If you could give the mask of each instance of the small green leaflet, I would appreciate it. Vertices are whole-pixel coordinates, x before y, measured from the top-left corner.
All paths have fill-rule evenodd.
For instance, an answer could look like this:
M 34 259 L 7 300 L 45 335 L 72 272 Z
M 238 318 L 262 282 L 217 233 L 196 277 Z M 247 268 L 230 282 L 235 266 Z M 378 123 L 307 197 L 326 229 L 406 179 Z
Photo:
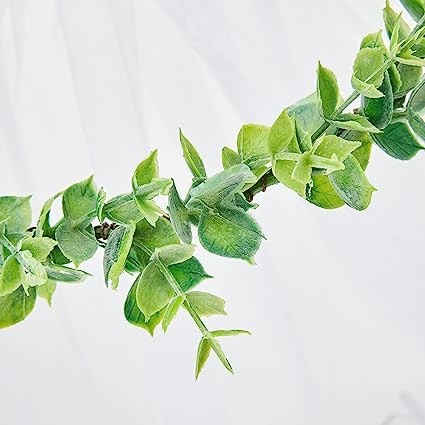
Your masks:
M 233 329 L 231 330 L 215 330 L 211 332 L 211 336 L 212 335 L 215 337 L 236 336 L 241 335 L 252 335 L 250 331 L 237 329 Z
M 182 241 L 189 244 L 192 242 L 192 233 L 188 210 L 184 204 L 176 188 L 174 182 L 170 189 L 168 201 L 168 209 L 170 217 L 171 222 L 176 232 Z
M 224 309 L 225 307 L 225 300 L 219 297 L 206 292 L 196 291 L 192 291 L 188 293 L 187 292 L 186 297 L 188 302 L 195 312 L 200 316 L 223 315 L 227 315 Z
M 57 241 L 47 237 L 34 237 L 32 238 L 25 238 L 22 242 L 21 251 L 29 250 L 35 259 L 41 262 L 45 262 L 48 256 L 53 249 L 57 245 Z
M 0 222 L 7 219 L 6 226 L 8 233 L 16 233 L 25 231 L 31 226 L 31 215 L 32 217 L 30 202 L 31 197 L 3 196 L 5 197 L 0 197 Z
M 141 328 L 146 330 L 153 336 L 155 328 L 160 324 L 164 316 L 166 311 L 166 307 L 161 310 L 153 315 L 147 320 L 141 311 L 138 307 L 136 298 L 136 294 L 138 283 L 139 278 L 137 278 L 130 290 L 127 296 L 124 306 L 124 313 L 125 317 L 129 323 L 133 325 Z
M 238 153 L 227 147 L 222 148 L 222 163 L 223 167 L 225 170 L 233 166 L 238 164 L 242 161 Z
M 43 236 L 44 232 L 50 230 L 50 224 L 49 220 L 50 216 L 50 212 L 53 204 L 55 200 L 63 194 L 63 192 L 59 192 L 54 196 L 48 199 L 44 204 L 41 210 L 38 220 L 36 230 L 36 236 L 39 237 Z
M 394 36 L 394 29 L 398 30 L 397 38 L 401 41 L 407 38 L 411 32 L 410 28 L 406 22 L 402 19 L 401 14 L 399 14 L 392 9 L 388 0 L 386 2 L 386 6 L 383 10 L 383 14 L 385 26 L 386 31 L 389 38 L 392 39 Z
M 342 114 L 335 119 L 330 122 L 337 127 L 337 128 L 356 131 L 372 133 L 380 133 L 380 130 L 370 123 L 366 117 L 359 115 L 351 113 Z
M 359 51 L 353 66 L 353 70 L 352 85 L 355 90 L 367 97 L 376 98 L 384 96 L 377 88 L 382 85 L 384 77 L 384 71 L 380 72 L 385 62 L 385 49 L 381 47 L 376 47 L 374 48 L 364 48 Z
M 393 91 L 389 74 L 387 71 L 385 75 L 383 84 L 379 87 L 379 91 L 385 96 L 373 99 L 365 97 L 362 98 L 363 113 L 368 119 L 372 125 L 379 129 L 383 129 L 390 123 L 393 116 L 394 106 L 394 100 Z
M 317 73 L 317 92 L 324 118 L 329 118 L 335 111 L 338 105 L 340 96 L 339 89 L 336 77 L 334 73 L 330 70 L 322 66 L 320 62 L 319 63 Z
M 195 246 L 190 244 L 174 244 L 170 245 L 166 245 L 161 247 L 156 248 L 152 255 L 150 261 L 158 259 L 166 266 L 182 263 L 188 260 L 193 257 Z
M 316 91 L 315 93 L 299 101 L 293 105 L 286 109 L 289 116 L 295 118 L 297 125 L 302 128 L 303 132 L 312 134 L 322 124 L 323 120 L 319 103 Z
M 47 275 L 50 280 L 63 282 L 70 283 L 79 283 L 85 280 L 87 276 L 91 276 L 91 275 L 81 270 L 71 268 L 59 265 L 53 264 L 44 264 L 45 270 L 46 268 Z
M 239 131 L 237 140 L 238 154 L 242 161 L 252 169 L 255 169 L 264 165 L 270 161 L 268 146 L 268 139 L 270 131 L 270 128 L 262 125 L 252 124 L 245 124 Z
M 1 270 L 0 277 L 0 297 L 10 294 L 16 290 L 25 280 L 25 271 L 23 267 L 17 259 L 15 255 L 10 255 L 5 261 Z
M 138 307 L 145 317 L 145 320 L 149 320 L 150 317 L 168 305 L 174 294 L 174 290 L 170 285 L 160 266 L 158 261 L 151 261 L 139 276 L 136 291 L 136 298 Z
M 21 286 L 12 293 L 8 295 L 0 297 L 0 328 L 5 328 L 16 324 L 25 319 L 30 314 L 34 307 L 36 299 L 36 288 L 28 288 L 28 296 L 25 292 L 22 286 Z
M 245 259 L 249 262 L 253 262 L 253 257 L 258 250 L 261 242 L 262 236 L 261 229 L 254 219 L 242 210 L 237 208 L 227 207 L 221 207 L 219 210 L 213 211 L 204 210 L 201 216 L 198 228 L 198 233 L 199 239 L 203 247 L 210 252 L 225 257 Z
M 411 130 L 406 120 L 402 119 L 403 120 L 397 120 L 388 125 L 381 134 L 373 134 L 371 136 L 375 143 L 389 155 L 400 160 L 411 160 L 418 152 L 424 148 L 419 142 Z
M 172 265 L 168 267 L 168 269 L 178 283 L 182 291 L 186 292 L 190 290 L 204 280 L 212 278 L 209 274 L 207 274 L 203 267 L 197 258 L 193 257 L 181 263 Z
M 103 263 L 105 282 L 107 285 L 110 280 L 113 290 L 118 287 L 120 275 L 123 273 L 125 267 L 125 263 L 133 241 L 133 237 L 136 227 L 134 223 L 124 226 L 119 226 L 113 230 L 109 236 L 105 249 Z
M 312 183 L 307 195 L 306 199 L 313 204 L 319 207 L 326 209 L 332 209 L 339 208 L 345 205 L 345 203 L 338 195 L 329 180 L 329 177 L 325 175 L 320 175 L 316 176 L 312 176 Z
M 200 341 L 198 348 L 197 355 L 195 372 L 195 376 L 196 380 L 197 380 L 209 357 L 211 350 L 211 340 L 207 338 L 202 338 Z
M 78 227 L 74 227 L 71 222 L 67 221 L 58 227 L 55 234 L 59 247 L 64 255 L 78 267 L 82 263 L 93 257 L 97 250 L 98 244 L 94 234 L 93 228 L 91 225 L 84 228 Z
M 180 295 L 178 296 L 172 300 L 166 309 L 162 323 L 162 327 L 164 332 L 166 332 L 169 326 L 176 316 L 180 308 L 184 302 L 186 298 L 182 295 Z
M 400 63 L 397 67 L 402 83 L 402 84 L 397 94 L 397 98 L 404 96 L 411 90 L 420 82 L 422 75 L 422 68 L 418 66 L 405 65 Z
M 195 148 L 186 137 L 185 137 L 182 132 L 179 128 L 179 135 L 183 153 L 184 158 L 194 178 L 206 177 L 206 173 L 204 165 L 202 160 L 199 154 Z
M 47 273 L 45 268 L 39 261 L 34 258 L 32 254 L 29 250 L 25 250 L 16 255 L 20 256 L 18 258 L 26 270 L 25 279 L 22 283 L 23 283 L 24 287 L 30 286 L 28 287 L 39 286 L 44 285 L 47 281 Z
M 50 308 L 52 304 L 52 298 L 55 291 L 57 285 L 55 281 L 48 280 L 47 283 L 41 286 L 37 286 L 36 289 L 37 296 L 42 298 L 46 300 Z
M 105 189 L 101 188 L 98 193 L 96 205 L 96 215 L 98 219 L 102 224 L 105 218 L 103 213 L 103 209 L 106 201 L 106 194 Z
M 113 198 L 106 203 L 103 208 L 103 216 L 114 222 L 125 225 L 134 222 L 139 222 L 143 217 L 134 199 L 133 194 L 125 194 L 123 195 L 119 195 Z
M 93 179 L 93 175 L 87 179 L 73 185 L 64 191 L 62 198 L 62 206 L 65 219 L 75 222 L 87 221 L 95 217 L 97 205 L 97 196 L 98 192 Z
M 425 111 L 425 79 L 423 79 L 417 86 L 413 91 L 411 95 L 407 104 L 408 109 L 409 108 L 416 113 L 420 114 L 422 115 Z
M 340 198 L 344 200 L 346 204 L 355 209 L 361 211 L 365 209 L 369 206 L 373 192 L 377 190 L 368 181 L 360 165 L 354 156 L 350 155 L 344 162 L 345 168 L 344 170 L 334 172 L 329 176 L 331 184 Z
M 425 140 L 425 123 L 422 117 L 411 109 L 408 109 L 408 120 L 410 125 L 412 129 L 416 134 L 418 136 L 423 140 Z
M 287 110 L 284 110 L 281 114 L 273 124 L 270 130 L 268 138 L 268 144 L 269 152 L 272 156 L 275 156 L 286 148 L 296 136 L 295 131 L 295 120 L 289 116 Z

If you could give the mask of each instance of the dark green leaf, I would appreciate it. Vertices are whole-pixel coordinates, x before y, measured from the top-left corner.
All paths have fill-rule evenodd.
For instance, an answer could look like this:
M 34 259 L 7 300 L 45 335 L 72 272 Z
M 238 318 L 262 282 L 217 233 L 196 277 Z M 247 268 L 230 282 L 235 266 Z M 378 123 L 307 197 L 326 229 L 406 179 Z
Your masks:
M 421 19 L 425 12 L 425 4 L 423 0 L 400 0 L 402 4 L 413 18 L 417 21 Z
M 178 283 L 183 292 L 187 292 L 204 280 L 213 277 L 206 273 L 203 267 L 199 261 L 194 256 L 188 260 L 182 263 L 177 264 L 169 266 L 168 269 L 171 273 Z

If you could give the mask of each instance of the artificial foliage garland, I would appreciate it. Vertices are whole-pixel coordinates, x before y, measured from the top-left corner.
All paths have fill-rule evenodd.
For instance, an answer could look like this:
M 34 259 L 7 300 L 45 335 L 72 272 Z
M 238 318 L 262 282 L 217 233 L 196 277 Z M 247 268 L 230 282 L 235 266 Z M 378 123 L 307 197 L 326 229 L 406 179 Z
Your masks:
M 410 160 L 424 147 L 419 140 L 425 140 L 425 79 L 421 76 L 425 62 L 425 0 L 400 0 L 417 24 L 413 29 L 391 7 L 388 1 L 384 10 L 384 20 L 390 46 L 384 43 L 381 31 L 367 35 L 362 41 L 353 66 L 352 84 L 354 91 L 345 101 L 341 98 L 335 74 L 318 63 L 316 92 L 284 110 L 270 127 L 253 124 L 244 125 L 238 134 L 236 151 L 225 146 L 222 151 L 223 171 L 208 178 L 202 159 L 196 149 L 180 130 L 180 138 L 184 158 L 194 178 L 185 198 L 181 197 L 172 179 L 160 177 L 156 150 L 138 165 L 132 179 L 130 192 L 107 199 L 104 189 L 98 190 L 92 177 L 73 185 L 48 200 L 42 208 L 35 228 L 31 226 L 30 197 L 6 196 L 0 198 L 0 328 L 8 327 L 25 319 L 31 312 L 38 297 L 45 298 L 50 305 L 57 282 L 78 283 L 89 275 L 78 267 L 94 255 L 99 247 L 104 248 L 103 266 L 106 285 L 117 290 L 121 273 L 127 272 L 137 276 L 124 304 L 124 314 L 128 322 L 153 334 L 159 324 L 165 332 L 180 310 L 186 310 L 202 334 L 196 359 L 196 379 L 212 351 L 231 373 L 232 368 L 218 340 L 223 337 L 250 333 L 244 330 L 208 330 L 202 317 L 224 313 L 225 300 L 209 293 L 193 290 L 202 280 L 210 278 L 194 254 L 192 230 L 195 226 L 201 245 L 209 252 L 225 257 L 243 259 L 251 264 L 264 236 L 249 211 L 257 206 L 252 202 L 256 194 L 279 182 L 318 207 L 332 209 L 346 205 L 360 211 L 367 208 L 375 190 L 365 175 L 373 143 L 398 160 Z M 55 224 L 50 224 L 50 213 L 53 203 L 61 198 L 63 217 Z M 156 204 L 155 197 L 168 196 L 167 213 Z M 351 112 L 346 111 L 360 96 L 362 102 Z

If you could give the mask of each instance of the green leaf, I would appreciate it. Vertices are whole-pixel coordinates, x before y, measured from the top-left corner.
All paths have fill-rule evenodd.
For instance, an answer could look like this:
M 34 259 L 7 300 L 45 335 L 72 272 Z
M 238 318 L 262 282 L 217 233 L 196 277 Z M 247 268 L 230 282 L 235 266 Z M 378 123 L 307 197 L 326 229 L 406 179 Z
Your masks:
M 53 264 L 45 264 L 44 266 L 46 270 L 48 278 L 51 280 L 69 283 L 79 283 L 85 280 L 85 278 L 91 275 L 81 270 L 71 268 L 59 265 Z
M 158 261 L 151 261 L 144 269 L 138 279 L 136 294 L 137 305 L 147 320 L 153 315 L 168 305 L 174 295 L 174 291 L 162 271 Z
M 0 277 L 0 297 L 10 294 L 16 290 L 25 280 L 25 271 L 23 267 L 17 259 L 15 255 L 10 255 L 5 261 L 1 270 Z
M 296 136 L 295 129 L 295 120 L 289 117 L 287 110 L 284 110 L 271 127 L 268 138 L 268 145 L 269 151 L 272 156 L 275 156 L 286 148 Z
M 160 324 L 166 312 L 166 308 L 164 308 L 150 317 L 147 321 L 145 317 L 141 311 L 138 307 L 136 298 L 136 294 L 138 282 L 139 278 L 134 282 L 127 296 L 124 306 L 124 314 L 127 321 L 131 324 L 138 327 L 142 328 L 146 330 L 153 336 L 155 328 Z
M 103 212 L 104 216 L 110 220 L 116 222 L 120 224 L 128 224 L 132 222 L 139 222 L 143 217 L 134 199 L 133 194 L 125 194 L 123 195 L 119 195 L 113 198 L 104 205 Z
M 48 281 L 47 274 L 45 267 L 38 261 L 34 258 L 29 250 L 26 250 L 19 253 L 17 257 L 26 270 L 25 279 L 22 283 L 26 286 L 32 287 L 44 285 Z M 19 257 L 20 254 L 21 260 Z
M 262 236 L 261 230 L 256 221 L 241 209 L 225 207 L 221 207 L 218 211 L 213 211 L 205 210 L 201 215 L 198 230 L 199 239 L 204 248 L 210 252 L 225 257 L 244 259 L 248 261 L 252 261 L 254 255 L 259 248 L 261 242 Z
M 329 180 L 329 177 L 325 175 L 319 175 L 315 176 L 312 176 L 312 183 L 310 188 L 307 192 L 307 200 L 311 203 L 319 207 L 326 209 L 334 209 L 342 207 L 345 203 L 338 195 Z
M 87 219 L 93 219 L 96 214 L 98 192 L 93 179 L 93 175 L 87 179 L 73 185 L 64 191 L 62 198 L 62 205 L 64 216 L 65 218 L 74 222 Z
M 422 75 L 422 68 L 418 66 L 414 66 L 402 64 L 398 64 L 397 68 L 400 75 L 402 81 L 402 85 L 397 93 L 397 98 L 403 97 L 405 95 L 414 88 L 418 84 L 421 79 Z
M 313 153 L 317 156 L 330 159 L 335 155 L 341 163 L 354 151 L 361 146 L 361 142 L 348 140 L 332 135 L 325 135 L 315 143 L 315 148 L 313 148 Z
M 416 114 L 413 110 L 409 109 L 408 112 L 408 120 L 410 125 L 412 129 L 416 134 L 418 136 L 423 140 L 425 140 L 425 123 L 421 116 L 417 113 Z
M 29 250 L 35 259 L 41 262 L 45 262 L 48 256 L 53 249 L 57 245 L 57 241 L 47 237 L 35 237 L 31 238 L 26 238 L 22 241 L 22 245 L 21 250 Z
M 78 227 L 74 227 L 71 222 L 66 221 L 59 226 L 55 233 L 56 239 L 63 254 L 78 267 L 83 262 L 93 257 L 96 252 L 98 245 L 92 226 L 89 226 L 85 228 Z
M 172 265 L 168 267 L 168 269 L 178 283 L 180 287 L 183 292 L 187 292 L 193 288 L 201 282 L 206 279 L 212 278 L 213 277 L 206 273 L 203 267 L 197 258 L 193 257 L 184 262 L 177 264 Z
M 169 326 L 172 321 L 176 316 L 178 312 L 178 311 L 184 302 L 185 301 L 185 297 L 181 295 L 178 296 L 172 300 L 166 309 L 162 324 L 163 331 L 166 332 Z
M 227 315 L 226 311 L 224 310 L 225 306 L 225 300 L 219 297 L 206 292 L 197 291 L 193 291 L 186 294 L 187 300 L 193 310 L 200 316 L 223 315 Z
M 339 89 L 336 77 L 334 73 L 330 70 L 322 66 L 320 62 L 319 63 L 317 73 L 317 90 L 318 98 L 320 102 L 322 111 L 325 118 L 329 118 L 335 111 L 338 105 L 340 96 Z
M 131 224 L 124 226 L 119 226 L 114 229 L 109 236 L 105 249 L 103 263 L 105 281 L 106 285 L 111 280 L 113 290 L 117 288 L 119 283 L 119 279 L 124 270 L 126 261 L 128 255 L 133 241 L 133 237 L 136 227 L 134 223 Z
M 0 297 L 0 328 L 5 328 L 16 324 L 25 319 L 30 314 L 34 307 L 36 299 L 36 292 L 35 288 L 28 288 L 28 296 L 27 296 L 22 286 L 21 286 L 12 293 L 6 296 Z
M 394 98 L 398 98 L 398 94 L 403 84 L 400 73 L 396 65 L 392 64 L 388 70 L 388 74 L 390 79 L 391 84 Z
M 398 29 L 398 39 L 401 41 L 407 38 L 411 32 L 410 28 L 406 22 L 402 19 L 400 15 L 392 9 L 388 0 L 386 2 L 386 6 L 383 10 L 384 21 L 387 34 L 390 39 L 393 38 L 394 29 Z
M 425 12 L 425 4 L 423 0 L 400 0 L 402 4 L 406 9 L 411 16 L 417 21 L 421 19 Z
M 350 155 L 344 162 L 345 168 L 344 170 L 334 172 L 329 177 L 332 185 L 340 198 L 344 200 L 346 204 L 355 209 L 361 211 L 365 209 L 369 206 L 373 192 L 377 190 L 368 181 L 360 165 L 354 156 Z
M 211 336 L 212 335 L 215 337 L 236 336 L 239 335 L 251 335 L 251 332 L 250 332 L 246 330 L 241 330 L 235 329 L 233 330 L 216 330 L 211 332 Z
M 246 183 L 256 179 L 249 167 L 244 164 L 238 164 L 209 178 L 194 188 L 190 190 L 191 199 L 186 206 L 189 208 L 195 208 L 199 206 L 199 204 L 212 208 L 218 205 L 226 203 L 234 197 L 235 193 L 240 192 Z
M 296 166 L 296 161 L 288 160 L 275 160 L 273 163 L 272 170 L 274 175 L 279 181 L 281 183 L 298 193 L 301 197 L 305 198 L 306 194 L 306 185 L 301 183 L 297 181 L 292 178 L 293 172 Z
M 168 201 L 168 210 L 170 215 L 170 219 L 173 226 L 178 235 L 183 242 L 190 244 L 192 241 L 192 233 L 188 210 L 181 199 L 179 194 L 174 183 L 170 189 Z
M 422 115 L 425 111 L 425 79 L 423 79 L 417 86 L 412 93 L 410 97 L 408 102 L 407 107 L 414 111 L 414 112 Z
M 182 132 L 179 128 L 179 135 L 183 153 L 184 158 L 191 172 L 195 178 L 203 177 L 207 176 L 203 162 L 199 154 L 195 148 L 186 137 L 185 137 Z
M 270 131 L 270 128 L 262 125 L 252 124 L 246 124 L 240 129 L 237 140 L 238 154 L 242 161 L 252 169 L 257 168 L 266 164 L 270 161 L 268 145 L 268 139 Z
M 12 233 L 24 232 L 31 226 L 31 210 L 30 201 L 31 197 L 4 196 L 0 198 L 0 221 L 8 219 L 6 223 L 7 232 Z
M 98 193 L 97 200 L 96 211 L 96 215 L 98 219 L 102 224 L 105 218 L 103 213 L 103 209 L 106 201 L 106 194 L 105 189 L 101 188 Z
M 152 255 L 150 259 L 151 260 L 159 259 L 165 266 L 182 263 L 193 257 L 195 246 L 188 244 L 173 244 L 171 245 L 167 245 L 160 247 L 156 248 Z
M 159 178 L 159 169 L 157 157 L 159 151 L 155 150 L 150 153 L 150 154 L 146 159 L 139 163 L 133 175 L 132 182 L 133 186 L 136 187 L 146 184 L 150 183 L 154 178 Z
M 288 116 L 295 118 L 297 126 L 301 127 L 303 131 L 312 134 L 317 130 L 323 122 L 323 119 L 321 115 L 321 111 L 319 103 L 317 96 L 317 93 L 314 93 L 309 96 L 299 101 L 287 109 Z
M 365 97 L 362 98 L 363 113 L 374 126 L 379 129 L 385 128 L 391 121 L 393 114 L 394 97 L 390 78 L 388 73 L 386 71 L 383 84 L 380 86 L 379 91 L 385 96 L 373 99 Z
M 211 352 L 211 340 L 203 337 L 200 342 L 198 347 L 196 363 L 195 376 L 197 380 L 208 359 Z
M 383 66 L 385 62 L 385 49 L 381 47 L 376 47 L 374 48 L 364 48 L 359 51 L 353 66 L 353 70 L 352 85 L 355 90 L 367 97 L 380 97 L 383 95 L 378 90 L 374 90 L 382 85 L 384 78 L 384 72 L 378 72 Z
M 35 236 L 39 237 L 43 236 L 44 232 L 50 230 L 50 224 L 49 220 L 50 216 L 50 212 L 53 204 L 55 200 L 63 194 L 63 192 L 59 192 L 54 196 L 47 200 L 44 204 L 42 208 L 38 219 L 36 231 Z
M 52 298 L 57 286 L 56 282 L 51 280 L 47 280 L 49 281 L 45 284 L 41 286 L 37 286 L 36 288 L 37 296 L 42 298 L 46 300 L 49 306 L 51 307 L 52 303 Z
M 227 169 L 231 167 L 240 163 L 241 163 L 241 159 L 238 153 L 227 147 L 222 148 L 222 164 L 224 169 Z
M 372 148 L 373 142 L 371 136 L 367 133 L 355 132 L 351 131 L 345 134 L 344 138 L 348 140 L 353 140 L 361 142 L 361 146 L 352 152 L 353 155 L 358 161 L 363 170 L 366 170 L 367 166 L 368 166 Z
M 361 116 L 356 114 L 349 113 L 345 113 L 340 115 L 337 119 L 331 121 L 337 128 L 356 131 L 374 133 L 380 133 L 380 130 L 371 124 L 366 117 Z
M 418 152 L 424 148 L 418 141 L 408 125 L 407 121 L 403 119 L 404 120 L 398 120 L 393 122 L 384 129 L 383 133 L 371 135 L 375 143 L 390 156 L 400 160 L 408 160 L 413 158 Z

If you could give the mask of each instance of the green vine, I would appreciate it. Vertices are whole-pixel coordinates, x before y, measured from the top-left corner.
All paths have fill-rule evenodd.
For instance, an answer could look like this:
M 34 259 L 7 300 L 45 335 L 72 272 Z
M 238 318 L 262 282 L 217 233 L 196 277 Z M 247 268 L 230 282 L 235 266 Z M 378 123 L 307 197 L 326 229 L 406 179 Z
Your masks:
M 24 320 L 33 310 L 37 297 L 45 298 L 50 305 L 57 282 L 76 283 L 83 281 L 89 274 L 79 269 L 80 265 L 94 256 L 99 247 L 104 248 L 103 264 L 105 284 L 117 290 L 123 272 L 135 275 L 135 281 L 129 291 L 124 306 L 124 315 L 128 322 L 153 334 L 160 323 L 165 333 L 180 310 L 186 310 L 201 333 L 196 364 L 197 378 L 212 350 L 229 371 L 233 371 L 218 338 L 250 333 L 244 330 L 209 330 L 203 320 L 207 316 L 226 313 L 224 300 L 210 293 L 193 290 L 202 280 L 211 278 L 194 255 L 192 228 L 197 228 L 197 238 L 204 249 L 220 256 L 245 260 L 252 265 L 264 235 L 249 211 L 258 205 L 251 203 L 257 194 L 278 183 L 283 184 L 310 203 L 325 209 L 334 209 L 346 205 L 360 211 L 368 207 L 375 189 L 365 175 L 373 143 L 395 159 L 409 160 L 424 148 L 420 141 L 425 139 L 425 123 L 422 118 L 425 107 L 425 81 L 422 77 L 422 69 L 425 64 L 425 0 L 401 0 L 418 24 L 412 29 L 387 3 L 384 12 L 385 29 L 389 38 L 389 46 L 384 43 L 381 31 L 367 35 L 362 41 L 353 66 L 352 84 L 354 92 L 344 101 L 341 97 L 335 74 L 319 63 L 316 92 L 284 110 L 270 127 L 253 124 L 244 125 L 238 134 L 236 151 L 225 146 L 222 151 L 223 171 L 208 178 L 202 158 L 180 130 L 180 139 L 185 160 L 193 176 L 192 184 L 185 197 L 181 197 L 172 179 L 160 177 L 156 150 L 138 165 L 132 179 L 130 192 L 107 199 L 105 191 L 97 188 L 92 177 L 73 185 L 44 203 L 35 228 L 31 226 L 30 197 L 6 196 L 0 198 L 0 327 L 5 328 Z M 53 203 L 60 198 L 62 202 L 62 218 L 52 225 L 50 213 Z M 160 208 L 156 201 L 159 196 L 168 196 L 167 212 Z M 361 101 L 352 112 L 345 112 L 360 97 Z

